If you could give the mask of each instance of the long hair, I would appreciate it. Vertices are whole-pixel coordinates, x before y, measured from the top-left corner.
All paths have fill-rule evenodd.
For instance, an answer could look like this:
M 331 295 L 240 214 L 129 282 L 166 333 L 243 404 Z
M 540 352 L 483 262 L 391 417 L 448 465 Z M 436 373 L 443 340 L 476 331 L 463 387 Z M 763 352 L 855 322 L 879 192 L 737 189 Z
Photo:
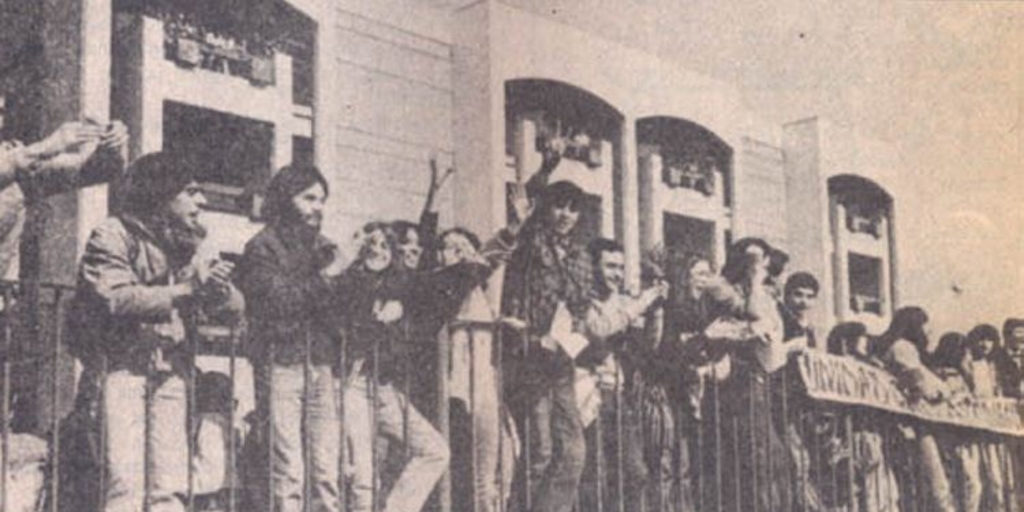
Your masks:
M 386 271 L 397 270 L 400 268 L 400 256 L 398 252 L 398 246 L 397 239 L 390 223 L 382 221 L 372 221 L 365 224 L 356 232 L 354 237 L 357 245 L 357 255 L 350 266 L 357 267 L 363 264 L 369 255 L 370 249 L 370 235 L 378 231 L 384 235 L 390 254 L 390 263 Z
M 314 165 L 293 164 L 282 168 L 275 174 L 267 186 L 265 198 L 261 211 L 264 218 L 270 223 L 293 222 L 298 219 L 298 213 L 295 209 L 292 200 L 298 194 L 314 185 L 318 184 L 323 187 L 325 195 L 329 195 L 329 188 L 327 180 Z
M 169 202 L 195 180 L 194 167 L 187 158 L 175 156 L 164 152 L 154 152 L 143 155 L 130 164 L 119 187 L 119 211 L 141 218 L 147 218 L 160 214 Z
M 923 355 L 926 351 L 928 340 L 924 328 L 929 320 L 927 313 L 922 308 L 915 306 L 908 306 L 899 309 L 895 312 L 888 328 L 879 338 L 879 353 L 884 354 L 895 341 L 902 339 L 912 342 Z
M 981 352 L 981 343 L 986 340 L 993 341 L 993 354 L 1000 351 L 1002 343 L 997 328 L 990 324 L 980 324 L 971 329 L 968 333 L 966 338 L 967 346 L 973 356 L 976 360 L 985 356 Z
M 854 355 L 852 348 L 856 341 L 867 334 L 867 329 L 864 323 L 858 322 L 844 322 L 833 327 L 828 336 L 826 345 L 828 353 L 838 355 Z M 871 351 L 869 347 L 869 356 Z
M 966 353 L 966 338 L 962 333 L 950 331 L 945 333 L 940 337 L 936 350 L 929 359 L 929 366 L 935 368 L 946 368 L 960 370 Z

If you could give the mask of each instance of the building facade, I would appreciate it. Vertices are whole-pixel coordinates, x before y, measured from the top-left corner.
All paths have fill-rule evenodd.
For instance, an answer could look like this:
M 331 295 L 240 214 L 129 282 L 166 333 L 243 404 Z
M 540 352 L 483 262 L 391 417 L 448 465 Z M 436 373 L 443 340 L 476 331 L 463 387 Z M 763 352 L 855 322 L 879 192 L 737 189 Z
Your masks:
M 887 190 L 900 165 L 883 147 L 814 117 L 775 127 L 758 119 L 733 85 L 686 70 L 685 63 L 672 62 L 495 0 L 339 0 L 259 0 L 237 10 L 235 2 L 17 0 L 4 3 L 9 19 L 23 20 L 5 35 L 36 57 L 4 80 L 8 132 L 27 138 L 75 117 L 124 119 L 133 137 L 130 157 L 162 149 L 196 155 L 214 210 L 210 215 L 212 250 L 238 251 L 259 226 L 259 189 L 274 170 L 294 160 L 312 160 L 327 174 L 332 188 L 324 229 L 344 246 L 359 225 L 373 219 L 416 219 L 426 194 L 430 157 L 458 170 L 440 198 L 441 223 L 489 234 L 505 223 L 507 185 L 528 178 L 540 163 L 539 147 L 550 134 L 568 137 L 571 149 L 556 175 L 576 182 L 589 194 L 590 231 L 621 240 L 626 249 L 630 286 L 638 286 L 642 253 L 657 246 L 704 255 L 721 265 L 729 241 L 749 236 L 762 237 L 791 254 L 791 270 L 809 270 L 821 279 L 825 299 L 819 323 L 858 319 L 880 327 L 896 304 L 899 201 Z M 76 254 L 116 193 L 100 187 L 53 200 L 36 273 L 48 281 L 73 282 Z

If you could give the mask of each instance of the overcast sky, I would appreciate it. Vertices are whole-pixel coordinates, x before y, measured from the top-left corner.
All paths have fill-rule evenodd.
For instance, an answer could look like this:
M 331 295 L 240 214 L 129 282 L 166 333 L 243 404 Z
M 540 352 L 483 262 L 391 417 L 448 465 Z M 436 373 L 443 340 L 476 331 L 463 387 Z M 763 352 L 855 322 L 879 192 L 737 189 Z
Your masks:
M 508 3 L 657 54 L 692 69 L 739 85 L 750 108 L 775 125 L 815 114 L 895 145 L 912 188 L 895 193 L 905 209 L 898 221 L 902 302 L 922 304 L 932 313 L 937 329 L 968 328 L 978 320 L 1000 323 L 1010 313 L 1024 316 L 1024 169 L 1021 153 L 1024 137 L 1020 124 L 1024 71 L 1024 2 L 998 1 L 813 2 L 790 0 L 723 2 L 719 0 L 503 0 Z

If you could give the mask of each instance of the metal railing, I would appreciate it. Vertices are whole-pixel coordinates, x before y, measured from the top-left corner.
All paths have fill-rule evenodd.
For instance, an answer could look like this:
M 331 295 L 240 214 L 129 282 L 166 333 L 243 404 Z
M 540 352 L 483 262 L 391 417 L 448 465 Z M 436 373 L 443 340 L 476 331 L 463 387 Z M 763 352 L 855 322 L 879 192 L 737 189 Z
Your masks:
M 619 377 L 603 393 L 602 410 L 586 428 L 587 458 L 575 508 L 581 512 L 795 511 L 900 511 L 965 510 L 980 500 L 980 510 L 1019 510 L 1022 488 L 1017 482 L 1022 443 L 1017 437 L 933 424 L 890 411 L 810 399 L 792 365 L 770 376 L 736 359 L 727 378 L 712 371 L 700 377 L 704 392 L 695 411 L 670 391 L 663 403 L 637 392 L 632 376 Z M 69 357 L 61 341 L 66 332 L 63 319 L 72 290 L 65 286 L 3 282 L 2 398 L 0 408 L 0 500 L 9 512 L 102 510 L 109 476 L 101 459 L 109 439 L 95 401 L 69 400 L 71 389 L 61 389 Z M 528 427 L 510 431 L 505 395 L 509 365 L 501 323 L 455 322 L 437 344 L 436 417 L 429 418 L 452 448 L 468 444 L 469 452 L 457 451 L 449 466 L 460 480 L 442 479 L 427 506 L 428 510 L 524 511 L 534 504 L 528 490 L 532 434 Z M 262 436 L 264 485 L 236 485 L 249 461 L 236 435 L 236 415 L 228 414 L 225 485 L 218 500 L 195 494 L 193 464 L 188 464 L 188 483 L 181 501 L 186 510 L 246 510 L 245 504 L 270 505 L 276 500 L 268 465 L 275 458 L 274 433 L 253 431 L 250 436 Z M 351 443 L 370 442 L 372 454 L 372 511 L 385 510 L 390 471 L 378 431 L 378 363 L 369 377 L 370 439 L 352 439 L 345 416 L 345 377 L 338 373 L 332 387 L 338 420 L 338 510 L 352 510 Z M 188 329 L 188 358 L 204 353 L 226 358 L 232 397 L 254 392 L 236 385 L 243 333 L 232 328 L 218 343 L 202 339 L 199 329 Z M 186 372 L 188 458 L 196 454 L 197 400 L 195 367 Z M 412 375 L 425 369 L 406 365 L 400 449 L 391 454 L 408 461 L 410 400 Z M 36 410 L 21 409 L 33 391 L 46 397 L 49 417 L 32 431 L 15 430 L 19 414 L 39 413 L 41 400 L 34 399 Z M 303 429 L 304 472 L 302 510 L 313 510 L 312 437 Z M 302 365 L 302 401 L 311 399 L 312 361 L 307 357 Z M 346 339 L 339 348 L 338 368 L 349 368 Z M 631 459 L 640 460 L 647 478 L 633 479 Z M 464 402 L 463 415 L 454 414 L 452 393 Z M 145 470 L 145 495 L 149 497 L 154 475 Z M 495 442 L 497 455 L 480 451 L 483 442 Z M 73 437 L 82 428 L 98 429 L 97 435 Z M 485 492 L 484 478 L 491 479 L 490 496 L 465 495 Z M 80 454 L 82 437 L 96 443 Z M 309 425 L 311 412 L 306 407 L 299 421 Z M 485 423 L 472 421 L 497 409 Z M 147 385 L 147 409 L 155 390 Z M 498 400 L 496 407 L 483 411 L 489 400 Z M 373 353 L 374 364 L 380 362 L 379 346 Z M 45 384 L 31 389 L 32 377 Z M 83 454 L 100 460 L 79 461 Z M 147 432 L 154 427 L 147 414 Z M 311 353 L 309 336 L 304 347 Z

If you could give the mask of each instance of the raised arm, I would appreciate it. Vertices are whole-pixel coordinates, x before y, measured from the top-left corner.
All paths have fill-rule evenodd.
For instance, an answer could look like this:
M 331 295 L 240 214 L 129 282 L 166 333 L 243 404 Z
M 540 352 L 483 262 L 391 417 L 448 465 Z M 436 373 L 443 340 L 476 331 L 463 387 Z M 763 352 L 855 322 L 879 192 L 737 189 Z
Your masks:
M 525 184 L 527 196 L 530 200 L 535 201 L 539 198 L 541 193 L 549 182 L 552 174 L 557 167 L 561 160 L 561 156 L 565 149 L 565 142 L 560 138 L 556 138 L 551 140 L 548 146 L 543 153 L 543 158 L 541 166 L 530 178 Z

